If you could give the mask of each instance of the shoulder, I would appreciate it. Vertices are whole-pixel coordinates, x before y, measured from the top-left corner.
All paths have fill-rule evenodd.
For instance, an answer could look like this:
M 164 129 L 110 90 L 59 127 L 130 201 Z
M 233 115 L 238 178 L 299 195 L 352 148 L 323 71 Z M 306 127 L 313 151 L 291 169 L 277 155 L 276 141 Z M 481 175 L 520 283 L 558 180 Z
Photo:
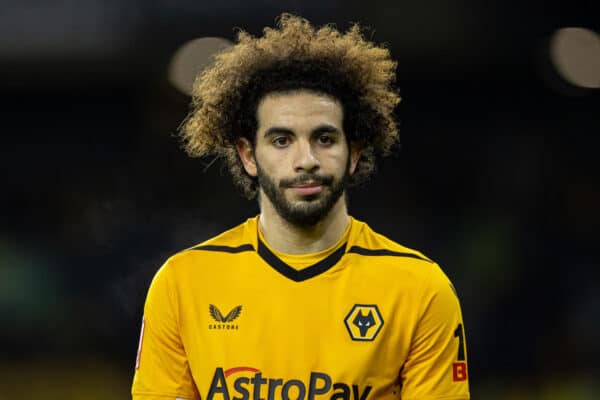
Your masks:
M 365 271 L 372 277 L 380 277 L 375 279 L 381 279 L 383 285 L 396 285 L 403 291 L 414 291 L 426 296 L 435 294 L 441 290 L 445 292 L 453 287 L 450 281 L 440 266 L 433 260 L 419 251 L 405 246 L 383 235 L 376 232 L 364 222 L 353 220 L 353 233 L 349 239 L 347 254 L 352 257 L 355 264 L 362 266 L 361 271 Z
M 378 266 L 380 270 L 386 268 L 386 274 L 400 274 L 404 277 L 414 282 L 420 282 L 421 286 L 430 288 L 435 291 L 441 288 L 445 289 L 450 288 L 454 291 L 452 283 L 440 265 L 422 252 L 398 243 L 382 234 L 376 232 L 366 223 L 353 219 L 355 233 L 351 239 L 349 245 L 348 253 L 367 259 L 369 264 Z
M 396 242 L 383 235 L 376 232 L 366 223 L 353 219 L 354 229 L 355 233 L 351 238 L 350 246 L 347 252 L 367 256 L 385 256 L 411 259 L 418 263 L 436 264 L 435 262 L 421 252 L 417 250 L 407 247 Z
M 254 239 L 256 235 L 256 229 L 257 217 L 254 217 L 230 229 L 225 231 L 218 235 L 203 242 L 186 249 L 178 254 L 185 254 L 196 251 L 210 251 L 230 253 L 236 253 L 248 250 L 252 250 L 254 247 Z
M 251 218 L 246 221 L 209 239 L 178 252 L 169 257 L 161 269 L 170 271 L 174 270 L 185 269 L 185 266 L 190 264 L 196 266 L 202 263 L 202 260 L 209 260 L 218 257 L 235 254 L 238 254 L 254 250 L 256 218 Z

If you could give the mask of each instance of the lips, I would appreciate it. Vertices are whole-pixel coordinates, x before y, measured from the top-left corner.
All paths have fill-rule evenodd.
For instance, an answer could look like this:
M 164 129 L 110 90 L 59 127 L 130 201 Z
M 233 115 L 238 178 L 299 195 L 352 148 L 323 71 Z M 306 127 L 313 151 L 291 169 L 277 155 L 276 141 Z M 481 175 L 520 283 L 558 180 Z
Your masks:
M 322 190 L 323 186 L 319 183 L 313 182 L 315 183 L 307 183 L 299 184 L 291 186 L 291 189 L 298 194 L 306 196 L 309 195 L 314 195 L 320 193 Z
M 319 186 L 323 185 L 319 182 L 314 181 L 311 181 L 307 182 L 299 183 L 291 185 L 293 187 L 298 188 L 311 187 Z

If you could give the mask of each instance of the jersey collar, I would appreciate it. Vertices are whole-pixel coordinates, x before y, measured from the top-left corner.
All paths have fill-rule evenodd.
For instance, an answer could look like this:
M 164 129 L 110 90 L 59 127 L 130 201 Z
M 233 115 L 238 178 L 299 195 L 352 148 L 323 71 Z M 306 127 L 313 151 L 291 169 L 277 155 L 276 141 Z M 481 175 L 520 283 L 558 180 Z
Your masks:
M 345 253 L 347 243 L 345 243 L 339 247 L 336 251 L 320 261 L 312 265 L 299 270 L 293 268 L 284 262 L 278 257 L 258 238 L 258 242 L 257 251 L 259 256 L 274 269 L 286 277 L 296 282 L 301 282 L 310 279 L 327 271 L 333 267 L 342 257 Z

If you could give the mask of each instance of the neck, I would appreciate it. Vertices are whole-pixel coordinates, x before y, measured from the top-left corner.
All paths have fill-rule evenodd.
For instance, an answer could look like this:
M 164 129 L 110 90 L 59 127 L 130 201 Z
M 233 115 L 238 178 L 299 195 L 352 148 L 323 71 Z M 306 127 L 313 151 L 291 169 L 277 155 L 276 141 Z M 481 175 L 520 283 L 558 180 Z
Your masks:
M 304 254 L 317 252 L 328 248 L 335 244 L 340 238 L 344 232 L 350 220 L 347 211 L 345 199 L 345 195 L 341 196 L 339 200 L 327 215 L 320 221 L 316 225 L 308 227 L 301 227 L 291 224 L 280 216 L 276 211 L 268 199 L 261 192 L 261 212 L 259 220 L 259 227 L 266 241 L 271 247 L 280 252 L 290 254 Z

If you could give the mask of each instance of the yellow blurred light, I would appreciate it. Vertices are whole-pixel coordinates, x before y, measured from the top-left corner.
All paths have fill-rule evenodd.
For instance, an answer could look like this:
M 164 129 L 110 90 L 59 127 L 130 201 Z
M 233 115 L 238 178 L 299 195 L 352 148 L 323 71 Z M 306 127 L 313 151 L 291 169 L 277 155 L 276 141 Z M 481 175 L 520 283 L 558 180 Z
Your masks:
M 192 40 L 181 46 L 175 53 L 169 66 L 168 74 L 168 78 L 173 86 L 183 93 L 189 95 L 191 94 L 194 81 L 198 73 L 199 73 L 212 62 L 214 55 L 220 51 L 232 45 L 230 41 L 226 39 L 217 37 L 205 37 Z
M 553 35 L 550 41 L 550 55 L 555 68 L 562 77 L 571 84 L 583 88 L 600 88 L 600 36 L 593 31 L 585 28 L 570 27 L 558 30 Z

